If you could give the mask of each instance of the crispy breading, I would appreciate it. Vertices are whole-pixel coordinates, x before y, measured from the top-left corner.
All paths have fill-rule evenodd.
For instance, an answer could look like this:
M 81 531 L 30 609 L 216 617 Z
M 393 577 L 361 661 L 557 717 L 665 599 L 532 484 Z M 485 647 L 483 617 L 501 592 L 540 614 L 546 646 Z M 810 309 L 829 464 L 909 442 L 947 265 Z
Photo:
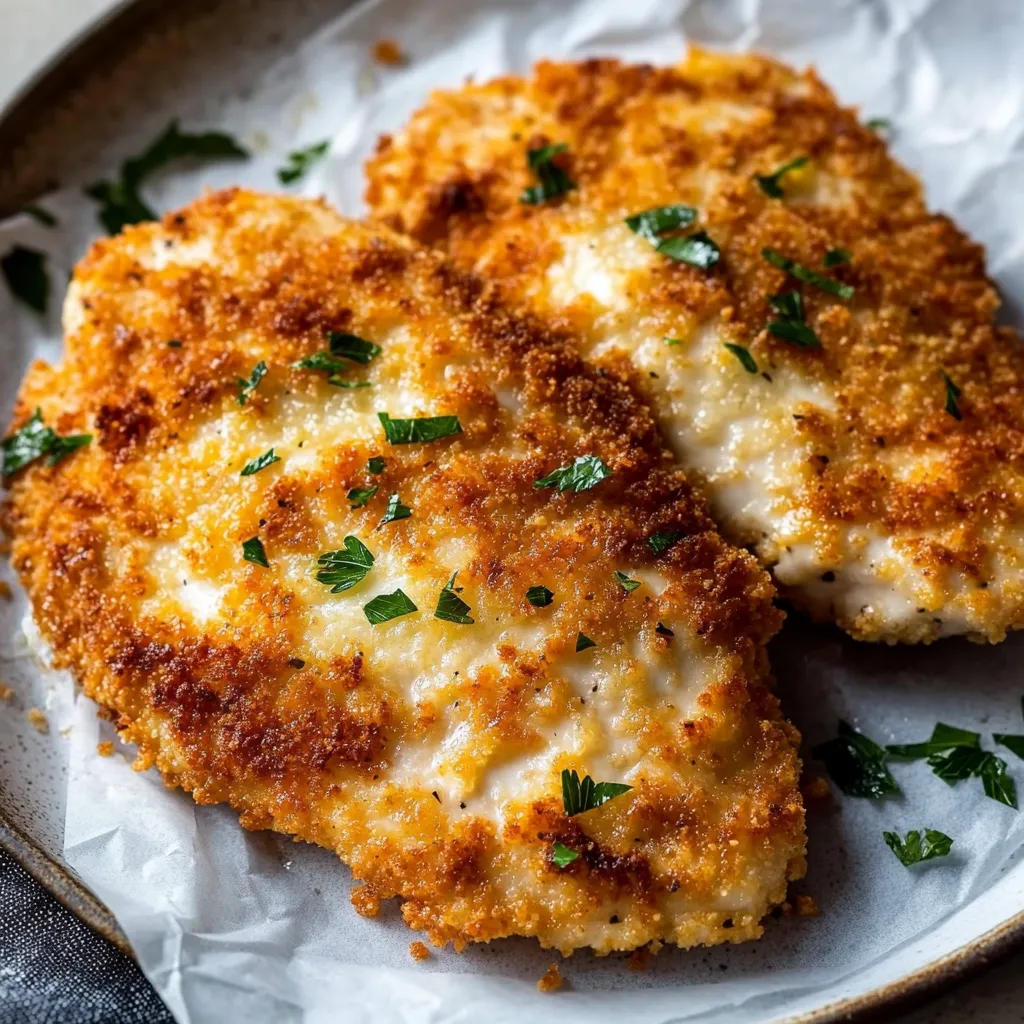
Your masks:
M 352 900 L 365 915 L 397 895 L 409 924 L 440 944 L 528 934 L 565 952 L 587 944 L 604 953 L 660 940 L 687 945 L 749 939 L 803 868 L 804 836 L 796 732 L 780 716 L 763 646 L 781 624 L 769 578 L 749 555 L 725 544 L 664 447 L 649 412 L 616 375 L 586 366 L 563 334 L 503 310 L 484 286 L 404 239 L 343 220 L 321 203 L 231 190 L 95 245 L 77 269 L 65 308 L 66 350 L 61 366 L 34 365 L 21 389 L 14 428 L 37 408 L 59 433 L 92 432 L 96 440 L 49 468 L 42 459 L 13 478 L 14 561 L 58 664 L 70 668 L 90 696 L 112 711 L 123 741 L 138 744 L 138 768 L 153 766 L 201 803 L 230 802 L 248 828 L 271 828 L 335 850 L 362 883 Z M 381 354 L 343 374 L 372 386 L 347 390 L 294 363 L 325 348 L 325 331 L 349 332 L 380 346 Z M 316 579 L 318 555 L 342 548 L 345 536 L 358 536 L 375 557 L 365 581 L 339 594 Z M 567 818 L 559 784 L 563 768 L 634 787 L 595 810 Z M 388 445 L 376 413 L 394 417 L 456 415 L 463 432 L 427 443 Z M 580 494 L 535 487 L 535 480 L 587 453 L 604 459 L 611 476 Z M 400 587 L 419 611 L 371 627 L 363 605 Z M 455 573 L 472 625 L 433 617 L 441 590 Z M 684 535 L 660 557 L 645 542 L 658 529 Z M 272 447 L 280 461 L 243 478 L 242 465 Z M 392 493 L 413 510 L 410 517 L 380 525 Z M 257 536 L 270 568 L 242 560 L 242 543 Z M 241 384 L 261 360 L 268 372 L 240 405 Z M 536 584 L 554 591 L 552 604 L 536 608 L 524 596 Z M 558 841 L 580 854 L 562 869 L 552 859 Z M 347 492 L 379 486 L 362 507 Z M 642 582 L 628 593 L 613 570 Z M 575 653 L 580 631 L 597 646 Z
M 501 283 L 507 296 L 578 332 L 584 356 L 598 365 L 629 371 L 652 405 L 677 456 L 694 478 L 702 476 L 714 514 L 729 540 L 752 547 L 793 600 L 862 639 L 920 642 L 955 633 L 997 641 L 1024 622 L 1024 352 L 1017 334 L 994 324 L 999 298 L 985 272 L 983 252 L 942 215 L 928 213 L 918 181 L 889 156 L 884 139 L 859 123 L 810 70 L 800 75 L 766 58 L 693 52 L 679 67 L 630 66 L 611 60 L 538 64 L 533 74 L 435 94 L 395 138 L 384 137 L 369 164 L 368 202 L 375 216 Z M 697 208 L 699 218 L 682 232 L 705 231 L 722 256 L 708 271 L 672 259 L 623 223 L 628 216 L 676 202 Z M 523 190 L 537 182 L 526 153 L 552 143 L 566 146 L 554 163 L 577 187 L 540 204 L 522 203 Z M 791 289 L 802 294 L 804 316 L 822 347 L 798 347 L 766 330 L 779 317 L 769 298 Z M 788 274 L 763 257 L 766 247 L 854 290 L 849 300 Z M 749 372 L 727 343 L 748 349 L 758 372 Z M 756 181 L 805 156 L 807 162 L 763 185 Z

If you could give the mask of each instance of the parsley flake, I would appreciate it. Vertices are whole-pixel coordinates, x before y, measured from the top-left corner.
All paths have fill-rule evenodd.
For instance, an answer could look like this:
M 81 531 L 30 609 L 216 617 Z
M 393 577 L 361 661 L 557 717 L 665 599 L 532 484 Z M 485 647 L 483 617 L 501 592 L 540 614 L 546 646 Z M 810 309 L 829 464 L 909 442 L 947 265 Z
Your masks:
M 368 472 L 375 475 L 383 472 L 385 467 L 385 459 L 381 456 L 374 456 L 367 460 L 367 468 Z
M 824 259 L 824 267 L 829 268 L 837 266 L 849 264 L 852 260 L 852 254 L 847 250 L 839 248 L 835 248 L 827 251 Z
M 401 502 L 398 492 L 390 495 L 385 513 L 383 517 L 378 525 L 385 525 L 391 522 L 408 518 L 412 515 L 412 510 Z
M 661 235 L 669 231 L 690 226 L 697 218 L 697 209 L 681 204 L 652 208 L 626 218 L 625 223 L 633 232 L 656 246 L 659 244 Z
M 350 508 L 355 509 L 364 507 L 377 492 L 379 488 L 379 484 L 369 488 L 353 488 L 348 491 L 347 498 L 351 503 Z
M 931 859 L 948 856 L 954 841 L 950 837 L 939 831 L 925 828 L 923 843 L 920 831 L 912 830 L 908 832 L 905 841 L 895 832 L 882 832 L 884 841 L 905 867 Z
M 264 546 L 259 537 L 253 537 L 244 541 L 242 545 L 243 557 L 244 560 L 260 566 L 269 568 L 269 562 L 267 558 Z
M 945 394 L 946 398 L 945 407 L 945 411 L 951 416 L 958 421 L 962 421 L 962 414 L 959 406 L 958 401 L 962 394 L 961 390 L 943 370 L 943 377 L 945 385 Z
M 855 730 L 844 721 L 840 720 L 838 726 L 838 737 L 812 749 L 812 756 L 825 762 L 828 774 L 844 793 L 850 796 L 876 799 L 891 793 L 899 793 L 899 787 L 885 764 L 886 751 L 863 734 Z
M 429 442 L 462 433 L 461 425 L 457 416 L 452 415 L 432 417 L 392 419 L 387 412 L 377 414 L 384 431 L 386 440 L 393 445 Z
M 754 374 L 758 374 L 758 367 L 756 362 L 750 351 L 746 347 L 732 343 L 724 343 L 724 347 L 736 357 L 744 369 L 749 373 Z
M 277 462 L 281 461 L 280 457 L 275 455 L 274 448 L 270 448 L 268 451 L 254 458 L 245 464 L 240 474 L 242 477 L 252 475 Z
M 244 406 L 250 396 L 255 390 L 263 378 L 266 374 L 268 369 L 265 361 L 261 360 L 253 369 L 248 379 L 238 378 L 237 383 L 240 389 L 237 400 L 239 406 Z
M 595 784 L 590 775 L 585 775 L 581 781 L 576 770 L 562 769 L 561 776 L 563 807 L 566 815 L 571 817 L 599 807 L 608 801 L 631 790 L 632 786 L 625 784 L 606 782 Z
M 821 344 L 815 332 L 806 322 L 802 295 L 795 291 L 788 291 L 769 297 L 769 303 L 780 317 L 767 323 L 767 329 L 771 334 L 799 347 L 820 348 Z
M 808 156 L 799 156 L 784 164 L 771 174 L 765 175 L 755 175 L 755 179 L 758 185 L 765 194 L 773 198 L 783 198 L 784 192 L 780 183 L 782 177 L 790 172 L 806 165 L 810 161 Z
M 528 168 L 536 174 L 539 184 L 526 188 L 520 196 L 520 202 L 526 204 L 540 204 L 576 189 L 577 185 L 559 164 L 560 155 L 568 151 L 567 144 L 561 143 L 528 150 L 527 157 Z
M 316 574 L 316 581 L 331 587 L 330 593 L 334 594 L 349 590 L 364 580 L 374 563 L 374 556 L 357 537 L 349 535 L 343 539 L 343 548 L 327 552 L 319 556 L 317 563 L 321 567 Z
M 847 301 L 853 296 L 855 289 L 850 286 L 823 275 L 785 256 L 771 248 L 764 248 L 761 253 L 763 258 L 772 265 L 794 277 Z
M 72 452 L 89 444 L 92 439 L 92 434 L 83 434 L 60 436 L 50 427 L 43 423 L 41 411 L 38 407 L 27 422 L 16 432 L 3 439 L 0 449 L 3 455 L 2 475 L 5 480 L 15 473 L 39 458 L 46 456 L 46 465 L 52 467 Z
M 703 230 L 689 235 L 664 239 L 657 244 L 656 248 L 658 252 L 680 262 L 705 270 L 709 269 L 719 261 L 721 254 L 718 246 Z
M 277 178 L 282 185 L 292 184 L 304 176 L 315 163 L 319 162 L 327 153 L 330 143 L 329 139 L 286 154 L 286 164 L 277 170 Z
M 619 570 L 615 570 L 613 574 L 615 579 L 625 592 L 629 593 L 641 586 L 641 581 L 632 579 Z
M 42 225 L 49 228 L 58 226 L 58 219 L 49 211 L 37 204 L 28 204 L 21 208 L 21 212 L 35 220 Z
M 24 305 L 40 314 L 45 314 L 49 300 L 50 283 L 46 268 L 46 256 L 41 252 L 16 244 L 0 261 L 0 270 L 12 295 Z
M 371 625 L 377 625 L 417 611 L 417 607 L 401 589 L 396 589 L 393 593 L 378 595 L 364 606 L 364 612 Z
M 597 646 L 596 642 L 584 634 L 580 631 L 577 636 L 575 648 L 575 652 L 579 653 L 583 651 Z
M 343 332 L 329 331 L 327 335 L 331 355 L 343 358 L 360 364 L 366 365 L 382 352 L 381 346 L 353 334 Z
M 529 603 L 536 607 L 545 607 L 551 604 L 553 599 L 553 592 L 547 588 L 541 585 L 534 585 L 529 588 L 526 593 L 526 598 Z
M 666 530 L 664 531 L 657 531 L 648 536 L 646 542 L 648 546 L 656 556 L 660 556 L 676 543 L 684 537 L 683 531 L 675 530 Z
M 868 129 L 879 134 L 885 134 L 891 132 L 893 128 L 893 123 L 889 118 L 883 117 L 872 117 L 864 124 Z
M 572 463 L 558 468 L 548 475 L 534 481 L 534 488 L 555 488 L 560 492 L 571 490 L 577 493 L 591 489 L 612 475 L 612 471 L 598 455 L 578 456 Z
M 559 842 L 555 842 L 553 846 L 552 855 L 552 861 L 559 869 L 564 868 L 579 858 L 580 852 L 566 846 Z
M 440 593 L 433 617 L 459 624 L 472 624 L 476 621 L 467 614 L 471 608 L 457 594 L 463 588 L 454 588 L 457 572 L 455 572 Z

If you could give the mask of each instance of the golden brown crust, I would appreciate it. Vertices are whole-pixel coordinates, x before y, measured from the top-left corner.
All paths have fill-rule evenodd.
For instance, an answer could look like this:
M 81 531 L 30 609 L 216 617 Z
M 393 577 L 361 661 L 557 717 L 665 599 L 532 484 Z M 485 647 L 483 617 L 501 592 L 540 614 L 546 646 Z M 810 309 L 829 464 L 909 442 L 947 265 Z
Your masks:
M 112 711 L 123 741 L 138 744 L 138 761 L 204 803 L 229 802 L 249 828 L 272 828 L 336 850 L 363 884 L 353 899 L 369 915 L 383 899 L 401 896 L 407 921 L 441 943 L 528 934 L 559 948 L 629 949 L 655 939 L 692 945 L 759 935 L 761 917 L 803 870 L 803 821 L 795 731 L 780 717 L 763 647 L 781 623 L 769 580 L 748 555 L 726 545 L 663 448 L 649 413 L 617 375 L 586 366 L 563 334 L 503 310 L 484 286 L 395 236 L 341 220 L 322 204 L 229 190 L 95 246 L 77 269 L 67 306 L 65 362 L 33 366 L 23 386 L 12 426 L 19 427 L 37 406 L 59 432 L 92 431 L 96 441 L 50 468 L 37 462 L 12 480 L 13 557 L 45 639 L 93 698 Z M 558 794 L 558 771 L 611 758 L 602 701 L 615 708 L 636 772 L 633 792 L 585 815 L 566 819 Z M 325 329 L 348 331 L 381 343 L 383 354 L 348 376 L 372 381 L 371 389 L 343 391 L 290 364 L 324 347 Z M 377 395 L 395 405 L 408 394 L 419 415 L 456 414 L 464 432 L 426 445 L 386 446 L 375 418 Z M 317 556 L 349 533 L 361 537 L 377 558 L 366 584 L 333 598 L 314 578 Z M 545 752 L 554 734 L 588 736 L 580 759 L 555 751 L 539 785 L 504 799 L 500 824 L 485 803 L 508 763 Z M 598 453 L 614 471 L 599 487 L 576 495 L 535 488 L 534 480 L 581 453 Z M 417 600 L 419 614 L 371 628 L 360 609 L 391 575 Z M 463 627 L 431 618 L 432 600 L 455 569 L 477 624 Z M 626 595 L 610 575 L 617 566 L 650 573 L 665 585 Z M 678 529 L 685 537 L 657 560 L 644 540 L 657 529 Z M 244 479 L 240 466 L 272 443 L 282 462 Z M 411 519 L 377 527 L 390 492 L 414 508 Z M 256 534 L 265 543 L 270 569 L 241 561 L 241 541 Z M 523 600 L 527 586 L 546 582 L 559 596 L 552 608 L 536 609 Z M 237 383 L 262 358 L 269 372 L 242 407 Z M 550 859 L 555 840 L 578 844 L 580 861 L 560 871 Z M 580 630 L 597 641 L 581 681 L 573 646 Z M 364 508 L 350 508 L 347 491 L 373 483 L 381 490 Z M 368 479 L 367 457 L 385 454 L 385 471 Z M 676 630 L 672 640 L 654 632 L 662 619 Z
M 723 256 L 710 274 L 667 259 L 628 278 L 631 309 L 653 335 L 682 335 L 709 323 L 726 339 L 748 347 L 762 369 L 789 373 L 834 397 L 834 407 L 800 416 L 796 440 L 819 461 L 792 483 L 793 497 L 778 513 L 815 524 L 807 538 L 821 567 L 839 570 L 849 563 L 857 529 L 892 541 L 905 572 L 918 580 L 905 615 L 894 620 L 878 609 L 830 609 L 846 628 L 862 638 L 928 639 L 951 631 L 997 638 L 1024 621 L 1024 584 L 1017 554 L 1024 501 L 1024 350 L 1017 335 L 994 324 L 999 297 L 986 275 L 982 250 L 943 216 L 927 212 L 918 181 L 889 157 L 884 140 L 857 122 L 811 71 L 799 75 L 767 58 L 696 53 L 678 67 L 630 66 L 611 60 L 538 64 L 531 78 L 511 77 L 434 96 L 395 139 L 384 137 L 368 166 L 370 207 L 388 225 L 447 251 L 460 266 L 482 269 L 511 296 L 580 331 L 586 353 L 603 347 L 610 314 L 585 297 L 567 305 L 555 295 L 548 274 L 563 255 L 563 241 L 582 231 L 597 232 L 631 214 L 668 203 L 692 203 Z M 822 350 L 792 347 L 768 332 L 769 296 L 799 284 L 761 258 L 767 246 L 857 289 L 849 304 L 811 286 L 802 286 L 807 318 L 822 341 Z M 526 205 L 518 197 L 534 180 L 523 156 L 528 145 L 566 143 L 565 167 L 579 188 L 546 204 Z M 754 180 L 798 156 L 808 156 L 808 166 L 785 177 L 783 199 L 766 196 Z M 730 524 L 732 540 L 755 543 L 768 565 L 780 560 L 785 542 L 764 541 L 755 529 Z M 676 416 L 659 384 L 638 373 L 636 381 L 667 420 Z M 962 423 L 946 412 L 945 372 L 961 390 Z M 795 596 L 828 614 L 828 593 L 800 583 Z M 847 249 L 851 264 L 822 271 L 829 249 Z

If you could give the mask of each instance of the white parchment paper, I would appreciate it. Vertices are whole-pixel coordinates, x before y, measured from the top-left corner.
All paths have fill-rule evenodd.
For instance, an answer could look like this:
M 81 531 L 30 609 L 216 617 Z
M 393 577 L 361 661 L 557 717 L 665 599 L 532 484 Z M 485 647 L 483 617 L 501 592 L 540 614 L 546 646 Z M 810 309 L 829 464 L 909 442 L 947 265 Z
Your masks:
M 905 796 L 880 802 L 841 799 L 839 812 L 810 819 L 810 875 L 798 889 L 818 898 L 821 918 L 771 921 L 761 942 L 725 949 L 661 952 L 645 975 L 632 973 L 621 959 L 578 954 L 561 966 L 569 986 L 557 995 L 538 994 L 534 982 L 554 958 L 529 941 L 510 940 L 413 964 L 397 908 L 370 922 L 357 917 L 349 903 L 350 876 L 331 854 L 271 834 L 246 834 L 225 808 L 200 808 L 150 774 L 132 773 L 124 755 L 96 757 L 96 744 L 109 736 L 90 702 L 79 698 L 73 710 L 65 843 L 67 860 L 118 916 L 144 969 L 181 1022 L 251 1021 L 520 1022 L 777 1020 L 870 988 L 940 956 L 1024 907 L 1024 867 L 1014 860 L 1024 834 L 1022 815 L 983 797 L 977 779 L 949 789 L 921 764 L 895 767 Z M 289 149 L 331 137 L 331 155 L 301 186 L 307 194 L 324 193 L 346 213 L 361 212 L 362 163 L 379 132 L 397 128 L 433 88 L 525 69 L 537 58 L 606 55 L 657 62 L 678 60 L 688 40 L 712 47 L 763 50 L 799 65 L 814 63 L 844 101 L 895 122 L 894 149 L 926 179 L 932 204 L 953 214 L 986 244 L 1011 317 L 1024 300 L 1024 11 L 1018 0 L 501 0 L 379 0 L 341 18 L 267 73 L 244 98 L 206 99 L 201 109 L 179 111 L 185 126 L 229 129 L 262 150 L 254 161 L 167 173 L 147 191 L 160 209 L 188 201 L 204 186 L 276 187 L 273 172 Z M 881 742 L 922 740 L 938 719 L 981 731 L 1024 732 L 1020 708 L 1022 638 L 988 649 L 950 640 L 926 649 L 884 649 L 860 644 L 793 618 L 774 647 L 773 658 L 788 713 L 812 745 L 834 734 L 837 717 L 847 718 Z M 47 252 L 58 284 L 98 230 L 92 205 L 74 188 L 45 201 L 61 225 L 49 230 L 22 216 L 0 226 L 0 252 L 16 241 Z M 60 357 L 57 311 L 44 323 L 0 294 L 1 343 L 24 356 Z M 905 870 L 882 844 L 881 830 L 935 827 L 955 837 L 954 855 L 932 865 Z M 394 37 L 412 58 L 405 69 L 376 68 L 368 56 L 374 41 Z M 1003 750 L 1023 791 L 1024 766 Z M 69 694 L 71 680 L 57 677 L 53 684 Z M 9 401 L 18 374 L 2 384 Z

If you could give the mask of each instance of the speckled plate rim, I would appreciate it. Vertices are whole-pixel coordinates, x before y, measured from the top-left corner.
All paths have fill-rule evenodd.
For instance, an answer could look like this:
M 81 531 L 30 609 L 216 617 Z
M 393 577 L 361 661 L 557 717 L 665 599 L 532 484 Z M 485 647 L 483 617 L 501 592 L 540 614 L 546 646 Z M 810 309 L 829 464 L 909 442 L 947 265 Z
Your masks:
M 0 154 L 21 151 L 31 133 L 29 128 L 72 91 L 105 51 L 131 46 L 165 5 L 163 0 L 125 0 L 82 30 L 25 82 L 0 113 Z M 840 1021 L 865 1021 L 890 1020 L 893 1014 L 922 1004 L 985 970 L 1011 952 L 1024 947 L 1024 911 L 1020 912 L 961 948 L 889 984 L 784 1020 L 779 1024 L 829 1024 Z M 39 844 L 12 824 L 0 803 L 0 846 L 34 879 L 89 926 L 128 955 L 132 955 L 130 945 L 109 909 L 63 864 L 46 853 Z M 11 214 L 24 200 L 0 195 L 0 217 Z

